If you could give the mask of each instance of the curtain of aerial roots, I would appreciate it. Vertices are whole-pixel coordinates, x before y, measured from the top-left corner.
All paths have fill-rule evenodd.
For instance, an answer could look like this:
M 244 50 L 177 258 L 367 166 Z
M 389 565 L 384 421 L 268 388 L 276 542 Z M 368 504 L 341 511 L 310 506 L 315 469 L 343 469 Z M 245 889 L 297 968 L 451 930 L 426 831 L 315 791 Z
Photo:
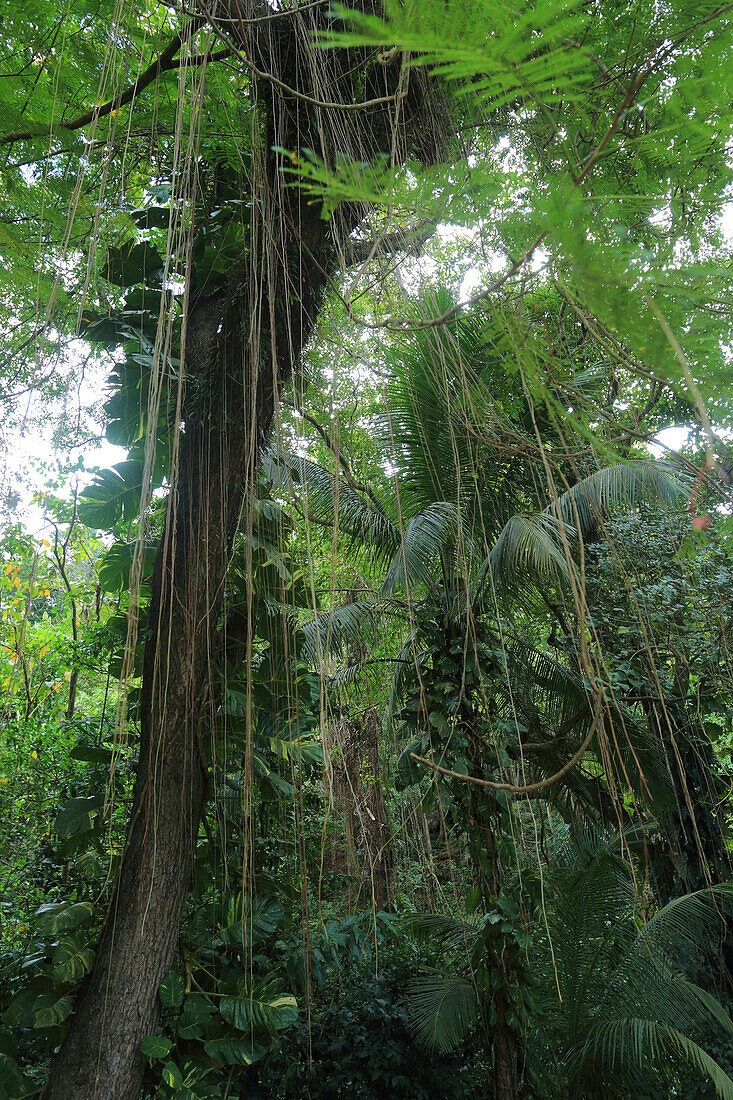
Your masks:
M 151 712 L 164 722 L 169 699 L 184 692 L 183 724 L 198 724 L 188 769 L 210 760 L 211 813 L 220 813 L 223 778 L 230 763 L 222 689 L 215 667 L 226 647 L 227 604 L 224 576 L 237 520 L 243 535 L 248 627 L 225 674 L 245 688 L 247 749 L 243 755 L 242 813 L 246 836 L 240 888 L 247 893 L 255 870 L 252 735 L 256 717 L 250 689 L 259 651 L 253 635 L 253 528 L 256 521 L 256 478 L 265 434 L 285 450 L 304 445 L 279 419 L 278 393 L 310 333 L 319 296 L 308 302 L 308 317 L 299 315 L 304 280 L 315 277 L 300 208 L 272 163 L 272 148 L 319 148 L 332 163 L 336 152 L 359 163 L 378 153 L 402 156 L 400 104 L 393 108 L 391 133 L 372 138 L 366 117 L 282 98 L 277 86 L 264 80 L 252 87 L 252 160 L 240 170 L 251 200 L 248 252 L 237 302 L 246 326 L 237 357 L 246 403 L 232 412 L 246 428 L 236 437 L 248 451 L 238 462 L 247 488 L 243 499 L 228 500 L 231 488 L 221 467 L 233 458 L 215 453 L 224 441 L 202 431 L 200 452 L 190 453 L 191 426 L 179 429 L 191 376 L 231 319 L 217 314 L 215 329 L 202 339 L 201 309 L 186 284 L 174 447 L 168 479 L 171 489 L 165 530 L 167 570 L 158 578 L 161 622 L 153 624 L 161 645 L 151 657 L 146 693 Z M 385 759 L 401 748 L 383 728 L 385 680 L 370 680 L 369 651 L 333 654 L 331 616 L 345 603 L 342 578 L 329 568 L 329 544 L 297 500 L 292 512 L 307 550 L 301 563 L 310 590 L 310 618 L 320 615 L 311 665 L 321 678 L 321 722 L 324 733 L 326 816 L 337 811 L 349 842 L 345 865 L 326 849 L 322 865 L 346 874 L 353 908 L 388 907 L 416 861 L 422 872 L 417 887 L 420 908 L 460 905 L 460 890 L 451 865 L 463 855 L 439 800 L 427 814 L 415 792 L 405 792 L 391 805 L 385 804 Z M 516 463 L 526 472 L 525 499 L 547 506 L 568 488 L 555 455 L 552 461 L 531 426 L 521 437 L 494 407 L 486 424 L 490 401 L 480 400 L 474 373 L 451 334 L 437 341 L 430 332 L 414 340 L 430 340 L 434 383 L 456 415 L 445 420 L 455 454 L 451 504 L 470 521 L 471 533 L 497 531 L 492 499 L 476 499 L 476 470 L 493 460 L 509 470 Z M 588 684 L 588 713 L 600 713 L 595 739 L 578 768 L 604 770 L 613 797 L 644 788 L 630 733 L 611 713 L 607 671 L 595 641 L 585 593 L 583 556 L 569 530 L 558 535 L 568 572 L 559 599 L 576 635 L 577 675 Z M 250 31 L 244 20 L 260 15 L 258 4 L 219 5 L 213 12 L 231 20 L 221 25 L 254 62 L 324 103 L 333 99 L 341 77 L 337 55 L 314 50 L 310 38 L 317 28 L 318 8 L 295 18 L 287 71 L 278 73 L 281 44 L 275 24 Z M 194 205 L 200 194 L 200 113 L 179 111 L 176 125 L 168 257 L 191 247 Z M 328 245 L 317 245 L 337 292 L 348 295 L 355 287 L 348 274 L 354 232 L 368 213 L 349 206 L 332 220 Z M 296 797 L 293 815 L 281 806 L 281 827 L 301 876 L 304 938 L 310 936 L 309 906 L 320 885 L 308 882 L 303 836 L 303 794 L 297 752 L 290 755 Z M 171 369 L 173 313 L 161 313 L 149 401 L 146 471 L 153 467 L 159 406 Z M 144 491 L 131 593 L 127 651 L 117 711 L 117 738 L 126 742 L 126 697 L 138 635 L 137 617 L 148 492 Z M 449 552 L 459 592 L 471 592 L 477 560 L 493 550 L 489 535 L 470 546 L 460 524 Z M 299 699 L 294 677 L 295 641 L 283 630 L 287 700 L 278 734 L 286 741 L 297 733 Z M 155 859 L 156 793 L 161 762 L 148 739 L 148 796 L 139 800 L 138 811 L 146 818 L 148 859 Z M 518 791 L 516 806 L 524 808 L 531 826 L 517 833 L 517 850 L 539 859 L 542 804 Z M 179 102 L 201 103 L 207 75 L 205 66 L 179 68 Z M 202 497 L 186 528 L 177 522 L 176 509 L 192 485 L 181 485 L 180 456 L 188 445 L 187 479 L 195 479 Z M 395 651 L 411 636 L 421 594 L 408 582 L 403 593 Z M 521 304 L 504 318 L 523 371 L 532 372 L 531 356 L 522 337 Z M 484 603 L 498 641 L 504 644 L 507 612 L 489 579 Z M 170 597 L 173 588 L 188 594 L 183 655 L 171 651 L 178 611 Z M 522 760 L 491 778 L 519 787 L 532 782 L 534 771 Z M 402 533 L 410 517 L 396 476 L 389 519 Z M 373 562 L 365 564 L 359 598 L 377 596 L 383 576 Z M 402 650 L 403 680 L 421 675 L 419 648 Z M 338 452 L 338 409 L 334 406 L 332 462 L 336 498 L 342 470 Z M 337 500 L 329 535 L 334 563 L 343 547 Z M 361 667 L 357 678 L 333 690 L 332 682 L 345 663 Z M 382 356 L 378 337 L 364 343 L 364 369 Z M 307 620 L 284 581 L 280 603 Z M 463 615 L 467 651 L 475 645 L 475 617 Z M 389 437 L 390 401 L 385 391 L 381 413 L 385 439 Z M 508 672 L 505 689 L 508 710 L 520 725 Z M 224 406 L 231 394 L 223 371 L 216 399 Z M 386 468 L 401 467 L 401 453 L 384 453 Z M 656 719 L 660 744 L 666 745 L 664 713 Z M 475 705 L 488 715 L 492 707 L 480 690 Z M 566 440 L 563 470 L 572 467 L 572 443 Z M 100 102 L 114 94 L 101 79 Z M 365 222 L 362 236 L 374 235 L 376 225 Z M 295 490 L 282 496 L 283 506 L 291 507 Z M 532 410 L 531 384 L 521 396 Z M 286 556 L 294 549 L 290 538 L 280 547 Z M 126 6 L 121 1 L 116 15 L 123 25 Z M 183 796 L 180 814 L 193 812 Z M 269 120 L 265 138 L 260 131 L 261 118 Z M 671 755 L 669 769 L 679 771 L 679 761 Z M 225 851 L 220 874 L 229 875 Z M 77 198 L 85 182 L 80 168 Z M 185 683 L 171 683 L 171 670 Z M 188 576 L 175 574 L 183 562 Z
M 231 761 L 221 672 L 245 690 L 246 748 L 239 762 L 243 774 L 241 807 L 245 839 L 240 878 L 243 895 L 250 890 L 255 869 L 252 737 L 257 718 L 250 690 L 259 652 L 253 633 L 253 544 L 257 471 L 268 435 L 282 439 L 277 400 L 310 336 L 321 296 L 331 278 L 350 264 L 351 237 L 368 212 L 354 203 L 332 217 L 328 229 L 284 178 L 276 149 L 315 148 L 332 164 L 337 154 L 361 163 L 380 153 L 396 158 L 404 156 L 402 98 L 393 92 L 407 88 L 407 73 L 388 65 L 377 71 L 394 103 L 370 118 L 327 107 L 351 72 L 342 72 L 343 56 L 313 49 L 319 10 L 291 16 L 286 35 L 253 4 L 221 5 L 211 14 L 254 64 L 290 85 L 306 89 L 313 102 L 284 98 L 275 83 L 265 80 L 250 83 L 252 158 L 240 166 L 243 189 L 251 198 L 245 257 L 225 296 L 193 299 L 188 277 L 181 307 L 183 319 L 178 379 L 173 370 L 173 310 L 161 309 L 149 395 L 143 495 L 131 583 L 128 636 L 117 710 L 117 744 L 126 744 L 126 703 L 138 638 L 142 565 L 158 415 L 172 375 L 176 397 L 167 513 L 153 581 L 140 708 L 142 716 L 141 759 L 123 868 L 99 946 L 97 966 L 76 1014 L 82 1020 L 96 979 L 124 998 L 127 965 L 117 947 L 129 938 L 127 960 L 135 970 L 151 930 L 145 923 L 155 910 L 154 881 L 164 857 L 161 821 L 172 810 L 167 782 L 172 757 L 177 758 L 177 815 L 184 825 L 179 843 L 190 849 L 182 861 L 191 863 L 206 784 L 219 814 L 223 780 Z M 202 201 L 201 116 L 207 66 L 181 66 L 172 172 L 173 193 L 167 257 L 182 254 L 190 264 L 196 203 Z M 116 1063 L 130 1051 L 139 1064 L 140 1019 L 126 1023 L 113 1043 L 105 1007 L 101 1014 L 89 1012 L 87 1037 L 74 1025 L 52 1072 L 48 1096 L 62 1095 L 62 1065 L 80 1065 L 84 1043 L 95 1045 L 97 1057 L 88 1050 L 90 1088 L 110 1089 Z M 230 612 L 225 575 L 237 526 L 243 532 L 246 630 L 230 646 L 226 628 Z M 304 862 L 302 790 L 297 752 L 292 754 L 295 814 L 283 813 L 282 825 L 301 873 L 304 938 L 309 936 L 307 869 Z M 298 728 L 293 642 L 287 640 L 282 658 L 289 705 L 280 709 L 279 737 L 291 738 Z M 412 147 L 433 158 L 443 138 L 431 135 L 432 119 L 410 120 Z M 189 400 L 201 380 L 208 405 L 196 420 Z M 374 720 L 370 717 L 370 762 L 377 764 Z M 385 872 L 378 902 L 388 904 L 390 873 Z M 311 585 L 313 611 L 323 609 L 324 594 Z M 327 683 L 322 676 L 321 714 L 327 720 Z M 145 1030 L 154 1027 L 153 1006 L 143 1009 Z M 327 631 L 316 645 L 321 655 L 328 647 Z M 164 929 L 172 951 L 177 928 Z M 219 369 L 203 378 L 213 356 Z M 226 850 L 220 874 L 229 876 Z M 364 224 L 363 236 L 373 234 L 374 226 Z M 181 275 L 168 267 L 166 280 Z M 282 604 L 293 597 L 283 588 Z M 375 865 L 389 857 L 376 853 Z M 110 97 L 119 89 L 101 88 Z M 242 135 L 233 134 L 234 151 Z

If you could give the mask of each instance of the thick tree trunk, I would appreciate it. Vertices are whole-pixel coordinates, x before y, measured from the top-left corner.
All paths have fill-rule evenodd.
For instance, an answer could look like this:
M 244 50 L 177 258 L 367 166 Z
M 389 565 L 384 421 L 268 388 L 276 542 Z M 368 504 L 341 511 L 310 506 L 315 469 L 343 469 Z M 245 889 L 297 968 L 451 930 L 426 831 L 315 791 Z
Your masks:
M 181 448 L 177 491 L 172 499 L 153 578 L 143 672 L 141 748 L 128 839 L 98 948 L 96 965 L 84 988 L 68 1035 L 55 1062 L 44 1095 L 51 1100 L 93 1097 L 106 1100 L 137 1100 L 144 1067 L 139 1041 L 156 1029 L 159 984 L 172 963 L 189 882 L 207 784 L 208 745 L 201 742 L 201 714 L 206 695 L 212 693 L 211 665 L 215 657 L 224 579 L 246 487 L 252 483 L 261 444 L 273 417 L 276 377 L 271 369 L 261 370 L 244 341 L 245 322 L 238 288 L 225 299 L 201 300 L 190 312 L 188 370 L 200 379 L 209 362 L 208 395 L 199 409 L 188 408 Z M 315 296 L 324 282 L 311 272 L 311 290 L 298 323 L 291 326 L 293 352 L 299 352 L 315 313 Z M 288 374 L 290 362 L 282 361 L 281 376 Z
M 226 294 L 193 303 L 189 312 L 185 360 L 186 377 L 195 379 L 186 403 L 177 480 L 153 578 L 143 675 L 141 749 L 127 842 L 98 946 L 95 967 L 83 986 L 67 1037 L 52 1065 L 44 1100 L 138 1100 L 144 1068 L 138 1043 L 157 1026 L 159 984 L 173 961 L 207 789 L 208 745 L 201 742 L 201 708 L 212 699 L 210 672 L 223 641 L 217 627 L 227 566 L 244 499 L 257 471 L 261 448 L 271 425 L 279 387 L 289 376 L 312 329 L 320 300 L 334 270 L 333 224 L 322 220 L 320 206 L 295 186 L 284 187 L 277 148 L 318 150 L 328 164 L 340 153 L 363 161 L 380 150 L 393 153 L 404 146 L 397 139 L 397 113 L 392 102 L 365 115 L 329 110 L 323 101 L 344 101 L 394 94 L 400 75 L 400 64 L 367 66 L 365 55 L 340 50 L 333 62 L 326 96 L 324 53 L 313 49 L 312 36 L 324 8 L 272 21 L 270 8 L 256 0 L 239 5 L 233 0 L 217 6 L 224 30 L 239 35 L 242 54 L 279 80 L 321 101 L 314 105 L 282 92 L 265 80 L 255 87 L 265 137 L 252 173 L 253 228 L 249 254 Z M 426 116 L 410 116 L 411 95 L 400 102 L 400 127 L 416 134 L 412 151 L 435 153 Z M 353 208 L 336 216 L 344 241 L 365 211 Z
M 391 901 L 393 874 L 393 854 L 390 825 L 382 787 L 379 753 L 380 724 L 373 708 L 368 708 L 360 721 L 340 721 L 334 728 L 335 749 L 331 765 L 336 796 L 343 812 L 347 843 L 347 872 L 349 876 L 349 911 L 354 912 L 371 905 L 376 911 L 386 910 Z

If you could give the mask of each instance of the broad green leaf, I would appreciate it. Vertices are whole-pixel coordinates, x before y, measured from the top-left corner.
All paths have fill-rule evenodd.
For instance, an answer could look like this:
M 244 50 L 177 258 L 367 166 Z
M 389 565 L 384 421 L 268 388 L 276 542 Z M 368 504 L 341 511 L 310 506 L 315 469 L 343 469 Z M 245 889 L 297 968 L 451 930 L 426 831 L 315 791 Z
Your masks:
M 177 1030 L 180 1037 L 188 1040 L 202 1038 L 215 1015 L 213 1007 L 202 996 L 190 995 L 186 997 L 182 1012 L 177 1023 Z
M 46 992 L 52 989 L 51 979 L 45 975 L 34 978 L 14 996 L 2 1017 L 3 1023 L 24 1029 L 31 1029 L 33 1025 L 33 1007 L 37 998 L 41 992 Z
M 105 275 L 108 281 L 123 287 L 134 286 L 160 274 L 164 266 L 164 261 L 156 249 L 146 242 L 138 244 L 128 244 L 119 248 L 109 247 Z
M 183 1086 L 183 1077 L 180 1070 L 176 1064 L 172 1062 L 168 1062 L 163 1068 L 162 1073 L 162 1078 L 165 1083 L 171 1087 L 178 1090 Z
M 92 484 L 81 493 L 77 511 L 80 522 L 86 526 L 99 530 L 110 530 L 120 521 L 133 522 L 138 516 L 139 512 L 144 465 L 141 459 L 129 459 L 115 465 L 109 469 L 98 471 Z
M 220 1003 L 219 1010 L 223 1018 L 240 1031 L 249 1032 L 256 1029 L 278 1030 L 296 1022 L 298 1014 L 297 1001 L 292 995 L 280 992 L 265 984 L 255 987 L 250 997 L 233 996 L 223 997 Z
M 100 558 L 98 566 L 99 583 L 103 591 L 115 593 L 129 588 L 132 567 L 137 548 L 137 542 L 115 542 Z M 146 581 L 152 576 L 157 553 L 157 542 L 146 542 L 141 550 L 140 575 L 142 581 Z
M 171 209 L 167 207 L 151 206 L 132 212 L 131 216 L 135 223 L 142 228 L 167 228 L 171 214 Z
M 159 987 L 159 996 L 162 1004 L 166 1007 L 179 1008 L 183 1002 L 185 991 L 185 985 L 182 977 L 174 970 L 170 970 Z
M 93 915 L 94 907 L 91 902 L 67 902 L 43 904 L 35 913 L 35 922 L 38 929 L 42 934 L 50 936 L 82 926 L 90 921 Z
M 60 810 L 53 824 L 59 837 L 66 837 L 89 831 L 92 827 L 92 816 L 103 808 L 105 799 L 103 794 L 86 797 L 69 799 Z
M 421 740 L 416 740 L 408 744 L 400 755 L 397 761 L 397 777 L 399 789 L 404 789 L 420 781 L 424 773 L 417 761 L 412 759 L 412 752 L 422 756 Z
M 52 1027 L 64 1021 L 71 1014 L 73 1007 L 73 998 L 68 994 L 60 994 L 49 991 L 40 994 L 35 1001 L 33 1007 L 33 1028 L 40 1029 Z
M 101 877 L 105 872 L 106 864 L 102 862 L 98 854 L 94 849 L 84 852 L 75 859 L 73 865 L 76 872 L 83 878 L 88 881 L 92 881 Z
M 142 1039 L 140 1046 L 141 1053 L 150 1058 L 157 1059 L 161 1059 L 167 1056 L 173 1047 L 173 1041 L 166 1037 L 161 1035 L 149 1035 Z
M 111 750 L 96 747 L 85 742 L 79 742 L 70 752 L 70 757 L 75 760 L 98 764 L 110 765 L 114 756 Z
M 0 1100 L 22 1100 L 36 1093 L 36 1088 L 24 1079 L 14 1058 L 4 1053 L 0 1053 Z
M 64 936 L 54 951 L 52 960 L 53 968 L 53 979 L 55 984 L 78 981 L 90 970 L 94 960 L 94 951 L 76 936 Z
M 269 1049 L 269 1044 L 253 1040 L 237 1038 L 224 1038 L 207 1041 L 204 1045 L 204 1049 L 214 1062 L 222 1064 L 235 1064 L 248 1066 L 257 1061 L 265 1055 Z
M 226 924 L 217 938 L 218 942 L 232 946 L 237 945 L 248 947 L 272 936 L 283 918 L 283 903 L 276 897 L 268 893 L 257 894 L 254 899 L 248 897 L 245 901 L 243 914 L 242 907 L 242 895 L 238 894 L 230 898 L 227 909 Z

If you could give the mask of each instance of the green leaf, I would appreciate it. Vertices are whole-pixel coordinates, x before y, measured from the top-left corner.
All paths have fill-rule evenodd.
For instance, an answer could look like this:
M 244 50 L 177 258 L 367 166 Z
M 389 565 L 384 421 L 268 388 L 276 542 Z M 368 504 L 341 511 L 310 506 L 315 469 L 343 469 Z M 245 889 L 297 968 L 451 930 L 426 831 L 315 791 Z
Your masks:
M 75 859 L 73 864 L 75 872 L 87 881 L 93 881 L 102 877 L 105 873 L 106 866 L 102 861 L 96 851 L 92 849 L 82 853 Z
M 202 996 L 190 995 L 186 997 L 182 1013 L 177 1023 L 177 1030 L 180 1037 L 186 1040 L 202 1038 L 214 1017 L 214 1009 Z
M 52 959 L 53 971 L 53 980 L 55 984 L 61 984 L 67 982 L 77 982 L 91 969 L 94 959 L 94 951 L 76 936 L 64 936 L 54 951 Z
M 249 897 L 245 899 L 243 915 L 242 902 L 242 895 L 238 894 L 229 899 L 226 918 L 227 923 L 217 938 L 218 942 L 226 945 L 247 947 L 271 937 L 283 919 L 283 907 L 280 899 L 269 893 L 262 893 L 253 898 Z
M 131 213 L 131 217 L 136 224 L 142 228 L 167 228 L 171 214 L 171 209 L 167 207 L 152 206 L 145 207 Z
M 92 816 L 103 808 L 105 799 L 103 794 L 86 797 L 69 799 L 58 813 L 54 823 L 54 828 L 60 837 L 65 837 L 87 832 L 92 828 Z
M 10 1056 L 4 1053 L 0 1053 L 0 1100 L 21 1100 L 36 1093 L 36 1088 L 27 1082 L 23 1077 L 15 1060 Z
M 59 903 L 48 903 L 43 905 L 36 911 L 35 922 L 39 932 L 47 936 L 53 936 L 59 933 L 77 928 L 89 922 L 93 916 L 94 907 L 92 903 L 85 901 L 72 903 L 68 901 Z
M 459 975 L 434 973 L 420 975 L 409 986 L 407 996 L 408 1015 L 419 1042 L 429 1050 L 447 1053 L 457 1046 L 476 1021 L 479 1007 L 474 983 Z
M 32 980 L 14 996 L 2 1017 L 3 1023 L 24 1029 L 31 1029 L 33 1025 L 33 1006 L 40 992 L 52 989 L 51 981 L 45 974 Z
M 183 1002 L 185 991 L 185 984 L 182 977 L 174 970 L 170 970 L 161 984 L 159 990 L 159 995 L 162 1005 L 166 1007 L 179 1008 Z
M 80 335 L 89 341 L 103 345 L 110 349 L 121 345 L 128 341 L 140 342 L 141 338 L 152 345 L 156 334 L 157 320 L 150 315 L 137 312 L 129 313 L 122 311 L 112 315 L 87 308 L 82 311 L 80 323 Z
M 75 745 L 70 752 L 70 757 L 75 760 L 92 763 L 108 765 L 112 763 L 113 755 L 111 750 L 99 748 L 82 741 Z
M 104 592 L 116 593 L 129 588 L 132 566 L 138 547 L 138 542 L 120 542 L 114 543 L 101 557 L 98 565 L 100 586 Z M 149 580 L 152 575 L 157 554 L 157 542 L 147 540 L 140 550 L 140 577 L 143 582 Z
M 109 247 L 104 275 L 108 281 L 122 287 L 128 287 L 142 283 L 161 272 L 164 267 L 164 261 L 157 250 L 146 242 L 136 244 L 126 244 L 119 248 Z
M 269 1044 L 247 1039 L 222 1038 L 207 1041 L 204 1045 L 204 1049 L 214 1062 L 224 1064 L 251 1065 L 265 1055 L 269 1049 Z
M 174 1062 L 169 1062 L 163 1067 L 162 1074 L 162 1078 L 164 1082 L 172 1088 L 179 1089 L 183 1086 L 183 1077 L 179 1068 Z
M 68 994 L 59 994 L 54 991 L 40 993 L 33 1005 L 33 1028 L 38 1029 L 52 1027 L 62 1022 L 71 1014 L 73 1007 L 72 997 Z
M 144 463 L 139 459 L 129 459 L 114 465 L 111 469 L 97 472 L 94 482 L 81 493 L 77 511 L 80 522 L 86 526 L 99 530 L 108 530 L 114 527 L 118 521 L 132 522 L 138 518 L 141 498 Z
M 264 983 L 254 988 L 250 997 L 230 996 L 222 998 L 219 1007 L 220 1013 L 225 1020 L 240 1031 L 249 1032 L 256 1029 L 278 1030 L 294 1023 L 298 1015 L 297 1002 L 294 996 L 279 991 L 270 984 Z
M 420 739 L 409 743 L 402 752 L 397 761 L 397 781 L 398 789 L 404 789 L 419 782 L 424 774 L 418 762 L 412 759 L 412 753 L 422 755 Z
M 143 1038 L 140 1043 L 140 1052 L 147 1057 L 155 1059 L 161 1059 L 167 1056 L 170 1052 L 174 1045 L 172 1040 L 162 1035 L 150 1035 Z

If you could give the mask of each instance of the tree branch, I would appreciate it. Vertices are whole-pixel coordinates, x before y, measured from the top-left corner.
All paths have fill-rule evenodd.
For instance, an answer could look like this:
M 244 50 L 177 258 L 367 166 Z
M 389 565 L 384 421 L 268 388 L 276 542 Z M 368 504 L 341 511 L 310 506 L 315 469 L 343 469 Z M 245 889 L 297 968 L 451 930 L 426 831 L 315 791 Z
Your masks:
M 159 56 L 145 71 L 140 74 L 133 84 L 118 96 L 104 104 L 94 108 L 73 120 L 57 122 L 52 129 L 71 131 L 80 129 L 131 103 L 137 95 L 154 82 L 161 73 L 185 66 L 218 60 L 232 53 L 234 48 L 223 49 L 211 55 L 203 54 L 181 59 L 175 56 L 184 45 L 205 21 L 200 17 L 191 22 L 185 29 L 177 34 Z M 46 136 L 48 128 L 36 131 L 30 130 L 13 132 L 0 138 L 0 146 L 20 141 L 31 140 Z
M 358 482 L 353 475 L 349 465 L 338 443 L 315 418 L 290 402 L 283 402 L 293 409 L 316 430 L 321 439 L 337 459 L 342 470 L 344 479 L 351 489 L 368 497 L 378 511 L 383 515 L 383 506 L 373 491 L 368 485 Z
M 545 788 L 559 781 L 581 758 L 589 746 L 598 726 L 601 715 L 601 705 L 600 701 L 590 728 L 579 748 L 570 760 L 558 771 L 551 776 L 532 784 L 518 786 L 513 784 L 497 782 L 459 773 L 442 767 L 414 753 L 410 753 L 411 758 L 444 776 L 481 787 L 499 790 L 505 790 L 515 795 L 528 795 Z
M 390 256 L 400 251 L 406 255 L 419 255 L 423 247 L 434 233 L 438 224 L 436 220 L 431 219 L 424 222 L 413 231 L 406 233 L 402 230 L 376 237 L 372 237 L 362 241 L 352 241 L 345 257 L 347 265 L 365 264 L 377 253 L 386 253 Z

